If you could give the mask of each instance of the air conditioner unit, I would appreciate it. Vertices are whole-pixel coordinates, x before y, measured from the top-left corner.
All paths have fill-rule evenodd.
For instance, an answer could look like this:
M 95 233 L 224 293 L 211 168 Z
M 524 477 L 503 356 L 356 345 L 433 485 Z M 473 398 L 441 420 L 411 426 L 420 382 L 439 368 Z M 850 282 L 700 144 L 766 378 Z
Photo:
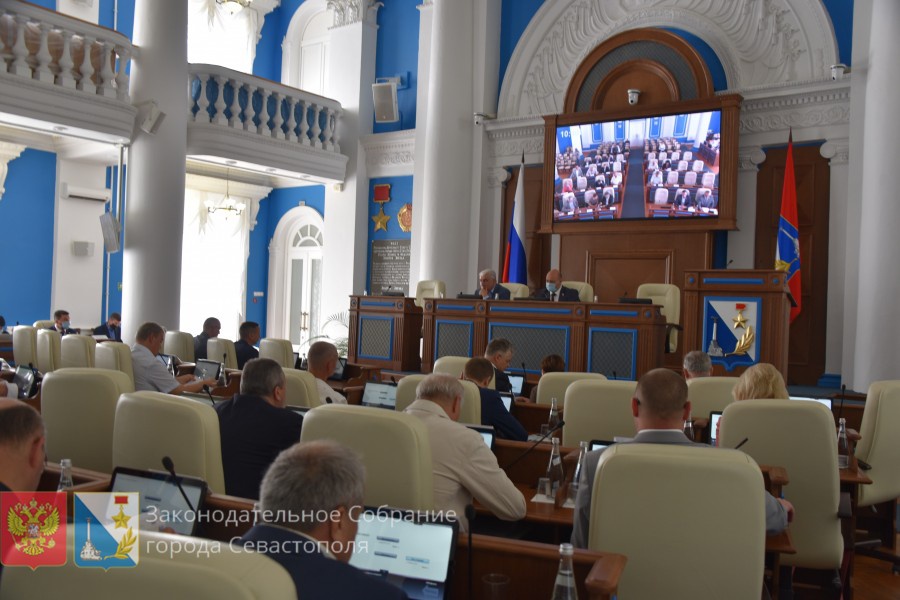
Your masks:
M 61 183 L 61 196 L 63 199 L 86 200 L 101 202 L 108 202 L 111 198 L 111 190 L 103 188 L 92 188 L 73 186 L 66 183 Z

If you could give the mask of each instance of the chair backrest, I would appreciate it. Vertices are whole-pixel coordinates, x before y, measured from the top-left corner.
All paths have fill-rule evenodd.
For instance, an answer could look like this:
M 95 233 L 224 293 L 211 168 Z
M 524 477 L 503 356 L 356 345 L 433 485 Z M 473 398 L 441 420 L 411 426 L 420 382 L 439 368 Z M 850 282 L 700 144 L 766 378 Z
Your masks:
M 732 391 L 739 378 L 735 377 L 727 377 L 711 376 L 688 379 L 688 398 L 691 404 L 693 418 L 708 418 L 710 413 L 714 411 L 723 411 L 733 400 Z
M 704 187 L 708 187 L 710 188 L 714 186 L 715 182 L 715 177 L 716 177 L 715 173 L 710 172 L 706 172 L 702 174 L 701 185 Z
M 62 368 L 47 374 L 42 383 L 41 410 L 47 433 L 46 448 L 48 459 L 58 463 L 61 458 L 70 458 L 74 466 L 111 474 L 113 465 L 112 458 L 113 436 L 116 408 L 120 395 L 134 390 L 133 380 L 122 372 L 100 368 Z
M 30 364 L 37 368 L 38 363 L 37 352 L 37 329 L 30 326 L 16 326 L 13 331 L 13 354 L 16 365 L 27 366 Z
M 61 360 L 61 368 L 89 368 L 95 366 L 95 351 L 97 344 L 93 337 L 85 335 L 68 335 L 62 337 L 61 342 L 60 354 Z
M 670 157 L 670 160 L 679 160 L 681 156 L 680 152 L 678 151 L 673 151 Z
M 477 385 L 469 381 L 461 381 L 464 391 L 458 422 L 466 424 L 474 424 L 481 425 L 481 399 L 479 390 Z
M 455 377 L 460 377 L 464 370 L 466 363 L 471 359 L 468 357 L 447 355 L 439 358 L 435 361 L 433 368 L 433 373 L 438 373 L 451 375 Z
M 667 175 L 666 184 L 670 185 L 677 184 L 679 175 L 677 170 L 670 170 Z
M 692 186 L 696 184 L 697 174 L 695 171 L 691 171 L 687 173 L 686 172 L 684 180 L 684 184 Z
M 856 456 L 870 464 L 872 468 L 866 473 L 872 480 L 873 484 L 859 486 L 859 505 L 868 506 L 900 497 L 900 438 L 897 434 L 900 429 L 900 380 L 873 382 L 868 390 L 860 431 L 861 438 L 856 448 Z
M 459 419 L 459 423 L 481 424 L 481 408 L 480 393 L 476 384 L 468 381 L 460 381 L 464 389 L 463 400 Z M 416 398 L 415 390 L 418 385 L 426 376 L 421 374 L 406 375 L 398 381 L 395 410 L 400 412 L 404 411 Z M 438 371 L 436 362 L 434 373 L 443 372 L 451 375 L 458 376 L 461 370 L 454 373 L 450 371 Z M 462 358 L 460 357 L 441 357 L 445 358 Z
M 207 356 L 209 360 L 220 361 L 225 362 L 225 368 L 232 369 L 238 369 L 234 341 L 223 338 L 212 338 L 207 341 Z
M 661 187 L 654 190 L 653 202 L 657 204 L 664 204 L 668 203 L 669 191 L 667 188 Z
M 839 491 L 836 433 L 832 412 L 822 405 L 814 402 L 786 402 L 782 400 L 746 400 L 729 404 L 720 422 L 719 447 L 732 448 L 747 438 L 741 449 L 761 464 L 783 466 L 791 482 L 783 488 L 783 496 L 795 506 L 795 515 L 790 528 L 791 538 L 798 553 L 781 557 L 783 564 L 818 569 L 835 569 L 840 567 L 843 550 L 840 521 L 838 517 Z
M 764 484 L 759 468 L 753 459 L 739 451 L 706 449 L 698 447 L 655 444 L 618 444 L 604 450 L 595 475 L 590 511 L 588 539 L 589 549 L 627 554 L 628 564 L 619 581 L 619 596 L 623 598 L 662 598 L 676 600 L 697 598 L 699 588 L 708 591 L 698 595 L 742 600 L 756 600 L 760 596 L 764 567 L 765 543 Z M 672 490 L 691 490 L 687 493 L 671 493 Z
M 685 151 L 682 157 L 683 161 L 688 161 L 692 160 L 693 154 L 691 151 Z
M 587 282 L 577 281 L 562 281 L 561 285 L 568 288 L 577 290 L 579 294 L 579 300 L 582 302 L 593 302 L 594 294 L 593 286 Z
M 306 371 L 289 368 L 282 368 L 285 374 L 286 390 L 286 404 L 293 406 L 297 406 L 313 408 L 322 404 L 319 394 L 314 376 Z
M 653 303 L 661 306 L 661 313 L 666 319 L 667 323 L 680 324 L 680 317 L 681 311 L 680 307 L 681 293 L 680 288 L 674 284 L 656 283 L 646 283 L 640 285 L 637 290 L 636 296 L 640 298 L 647 298 L 651 299 Z M 668 337 L 669 352 L 675 352 L 677 348 L 677 344 L 678 340 L 677 331 L 671 331 Z
M 386 505 L 394 507 L 430 511 L 434 506 L 432 460 L 427 428 L 421 420 L 414 416 L 400 412 L 360 406 L 331 404 L 315 408 L 305 415 L 301 436 L 301 442 L 330 438 L 355 450 L 361 455 L 367 474 L 365 504 L 373 506 Z
M 293 346 L 290 340 L 273 338 L 263 338 L 259 343 L 259 358 L 266 358 L 274 360 L 284 368 L 289 368 L 293 369 L 295 366 L 295 362 L 293 354 Z
M 177 356 L 181 361 L 188 362 L 195 362 L 194 347 L 193 336 L 189 333 L 181 331 L 167 331 L 165 335 L 163 352 L 164 354 Z
M 421 381 L 427 376 L 423 374 L 413 374 L 402 377 L 398 382 L 396 394 L 396 399 L 395 410 L 402 413 L 416 398 L 416 388 Z
M 688 168 L 688 163 L 686 159 L 678 162 L 677 166 L 677 170 L 680 171 L 686 171 Z
M 198 477 L 206 480 L 211 491 L 221 494 L 225 493 L 218 415 L 209 404 L 189 398 L 148 391 L 138 391 L 121 395 L 116 409 L 113 442 L 113 465 L 144 469 L 160 469 L 162 456 L 170 456 L 176 466 L 178 473 Z
M 78 567 L 71 558 L 63 566 L 47 569 L 8 568 L 3 571 L 3 597 L 13 600 L 67 596 L 76 589 L 80 598 L 113 598 L 127 590 L 129 600 L 155 600 L 159 598 L 232 598 L 238 600 L 292 600 L 297 598 L 296 588 L 290 573 L 274 560 L 262 554 L 244 550 L 235 552 L 226 547 L 216 551 L 214 541 L 190 537 L 140 530 L 140 560 L 137 568 L 122 568 L 100 569 Z M 75 527 L 69 526 L 67 530 L 68 548 L 75 548 Z M 191 552 L 170 553 L 176 548 L 191 548 Z
M 37 329 L 47 329 L 55 326 L 55 321 L 51 319 L 49 320 L 38 320 L 33 323 L 33 327 Z
M 60 367 L 61 363 L 61 338 L 60 333 L 54 330 L 41 329 L 37 331 L 37 366 L 38 370 L 45 374 L 53 371 Z
M 536 403 L 550 405 L 553 397 L 557 399 L 558 408 L 564 407 L 565 396 L 568 386 L 576 381 L 583 380 L 606 380 L 605 376 L 597 373 L 581 372 L 555 372 L 542 375 L 538 383 L 536 398 Z
M 128 345 L 120 342 L 105 342 L 98 345 L 95 351 L 95 366 L 104 369 L 118 370 L 126 374 L 132 382 L 132 388 L 134 379 L 132 356 L 131 351 Z
M 424 307 L 424 300 L 427 298 L 438 298 L 446 295 L 446 285 L 444 281 L 438 280 L 422 280 L 417 283 L 415 305 L 421 308 Z
M 694 160 L 692 166 L 692 171 L 696 172 L 700 172 L 703 171 L 704 165 L 703 161 L 699 160 Z
M 617 436 L 632 437 L 636 434 L 631 408 L 631 402 L 637 383 L 633 381 L 601 380 L 591 380 L 574 381 L 565 391 L 565 423 L 562 434 L 562 445 L 577 447 L 580 441 L 590 441 L 595 439 L 613 441 Z
M 527 285 L 523 284 L 506 282 L 501 284 L 501 285 L 509 290 L 511 298 L 527 298 L 530 294 L 530 290 Z

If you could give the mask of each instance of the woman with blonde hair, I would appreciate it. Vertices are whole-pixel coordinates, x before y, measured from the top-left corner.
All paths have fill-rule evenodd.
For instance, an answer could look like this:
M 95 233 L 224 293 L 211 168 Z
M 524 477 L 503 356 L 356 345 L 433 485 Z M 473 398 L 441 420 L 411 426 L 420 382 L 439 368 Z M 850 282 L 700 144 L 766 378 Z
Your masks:
M 735 401 L 754 399 L 789 399 L 789 395 L 783 378 L 779 371 L 770 363 L 758 363 L 745 371 L 740 377 L 732 392 Z

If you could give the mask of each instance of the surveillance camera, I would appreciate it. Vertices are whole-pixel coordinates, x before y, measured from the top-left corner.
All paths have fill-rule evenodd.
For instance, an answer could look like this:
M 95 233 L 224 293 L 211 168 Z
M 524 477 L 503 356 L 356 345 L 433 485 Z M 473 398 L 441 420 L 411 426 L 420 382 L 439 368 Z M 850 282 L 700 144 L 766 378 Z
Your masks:
M 628 100 L 628 103 L 631 105 L 636 105 L 638 101 L 638 100 L 637 96 L 630 96 Z
M 832 80 L 841 80 L 845 74 L 848 70 L 847 66 L 843 64 L 835 64 L 830 67 Z
M 641 91 L 637 89 L 627 89 L 627 96 L 629 105 L 637 105 Z
M 484 115 L 481 113 L 474 113 L 473 115 L 474 123 L 476 126 L 480 126 L 482 124 Z

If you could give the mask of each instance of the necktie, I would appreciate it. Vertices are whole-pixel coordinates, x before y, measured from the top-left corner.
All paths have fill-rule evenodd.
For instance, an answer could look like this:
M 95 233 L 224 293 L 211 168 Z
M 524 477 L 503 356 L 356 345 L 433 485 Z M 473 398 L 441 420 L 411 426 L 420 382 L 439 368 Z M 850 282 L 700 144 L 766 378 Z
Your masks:
M 555 301 L 556 294 L 557 293 L 553 292 L 551 294 L 551 302 Z

